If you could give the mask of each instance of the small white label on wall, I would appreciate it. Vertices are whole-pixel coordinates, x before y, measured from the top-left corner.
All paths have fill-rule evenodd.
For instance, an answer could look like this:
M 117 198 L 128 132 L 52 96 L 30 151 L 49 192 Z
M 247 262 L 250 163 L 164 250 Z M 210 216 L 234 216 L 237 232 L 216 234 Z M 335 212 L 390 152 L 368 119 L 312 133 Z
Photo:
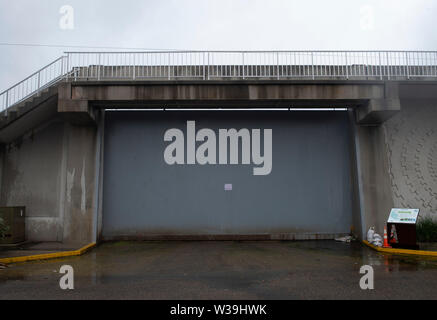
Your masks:
M 225 184 L 224 186 L 224 190 L 227 191 L 232 191 L 233 187 L 233 185 L 231 184 Z

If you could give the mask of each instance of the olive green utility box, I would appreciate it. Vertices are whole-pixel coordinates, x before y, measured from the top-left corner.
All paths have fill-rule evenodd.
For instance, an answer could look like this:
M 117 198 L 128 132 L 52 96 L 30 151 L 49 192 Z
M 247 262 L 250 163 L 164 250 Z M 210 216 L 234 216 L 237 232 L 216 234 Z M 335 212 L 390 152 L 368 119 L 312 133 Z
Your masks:
M 25 241 L 25 207 L 0 207 L 0 217 L 3 221 L 7 228 L 4 237 L 0 237 L 0 244 L 13 244 L 23 242 Z

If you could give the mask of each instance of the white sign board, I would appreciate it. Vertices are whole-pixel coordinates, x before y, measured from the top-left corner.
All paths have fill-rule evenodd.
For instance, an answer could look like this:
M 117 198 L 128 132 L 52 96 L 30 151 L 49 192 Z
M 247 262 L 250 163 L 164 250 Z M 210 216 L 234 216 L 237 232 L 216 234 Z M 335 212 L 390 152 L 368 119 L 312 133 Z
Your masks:
M 419 209 L 405 209 L 393 208 L 391 211 L 388 221 L 388 223 L 398 223 L 415 224 L 419 213 Z

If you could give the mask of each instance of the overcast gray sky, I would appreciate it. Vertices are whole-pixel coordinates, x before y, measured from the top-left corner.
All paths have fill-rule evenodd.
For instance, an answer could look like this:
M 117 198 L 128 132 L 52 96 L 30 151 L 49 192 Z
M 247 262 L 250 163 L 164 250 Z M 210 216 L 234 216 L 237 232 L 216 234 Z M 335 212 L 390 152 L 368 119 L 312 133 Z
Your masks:
M 118 0 L 0 0 L 0 43 L 41 44 L 69 46 L 145 48 L 157 49 L 236 50 L 301 50 L 305 49 L 336 50 L 380 50 L 384 49 L 403 50 L 437 50 L 437 0 L 308 0 L 302 1 L 288 0 Z M 0 45 L 0 92 L 61 55 L 68 48 L 54 47 L 29 47 Z M 73 29 L 60 28 L 60 20 L 66 16 L 59 11 L 65 4 L 74 9 Z M 70 48 L 75 50 L 95 51 L 89 48 Z

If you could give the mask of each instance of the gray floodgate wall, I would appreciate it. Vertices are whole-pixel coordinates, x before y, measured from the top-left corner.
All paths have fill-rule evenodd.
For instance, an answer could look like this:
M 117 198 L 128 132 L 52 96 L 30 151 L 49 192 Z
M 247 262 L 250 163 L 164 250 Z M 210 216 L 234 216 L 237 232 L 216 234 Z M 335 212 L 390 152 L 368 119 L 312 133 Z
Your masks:
M 104 173 L 103 196 L 103 238 L 136 237 L 156 235 L 296 234 L 326 234 L 349 233 L 352 222 L 352 190 L 349 118 L 345 112 L 154 112 L 106 112 L 105 119 Z M 171 128 L 178 128 L 186 133 L 187 120 L 196 120 L 196 129 L 211 128 L 218 134 L 218 129 L 273 129 L 273 171 L 268 175 L 255 177 L 252 173 L 253 165 L 168 165 L 164 160 L 164 151 L 169 142 L 164 142 L 164 133 Z M 225 191 L 225 184 L 232 184 L 232 191 Z

